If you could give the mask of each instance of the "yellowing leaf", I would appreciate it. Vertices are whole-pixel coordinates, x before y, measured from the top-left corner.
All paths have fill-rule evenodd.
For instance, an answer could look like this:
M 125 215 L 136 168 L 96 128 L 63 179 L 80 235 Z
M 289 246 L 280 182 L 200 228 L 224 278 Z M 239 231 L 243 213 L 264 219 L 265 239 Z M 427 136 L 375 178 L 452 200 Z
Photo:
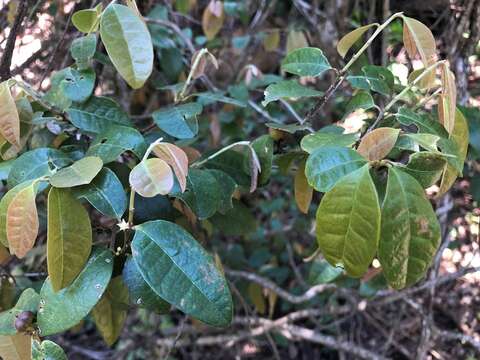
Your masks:
M 100 34 L 110 59 L 119 73 L 132 88 L 137 89 L 143 86 L 151 74 L 153 67 L 153 47 L 151 37 L 147 27 L 143 20 L 129 7 L 122 5 L 112 3 L 104 10 L 100 23 Z
M 50 177 L 50 183 L 53 187 L 62 188 L 67 188 L 89 184 L 101 170 L 103 166 L 103 162 L 99 157 L 91 156 L 87 156 L 77 161 L 70 166 L 62 169 Z
M 105 292 L 100 300 L 96 305 L 92 311 L 92 315 L 99 330 L 108 346 L 111 346 L 118 338 L 122 330 L 126 318 L 129 300 L 129 296 L 128 289 L 125 285 L 121 276 L 118 276 L 111 280 Z
M 98 4 L 95 8 L 91 9 L 86 9 L 80 10 L 74 13 L 72 17 L 72 22 L 75 27 L 80 31 L 84 33 L 96 32 L 98 29 L 99 21 L 99 17 L 103 9 L 102 4 Z
M 287 54 L 296 49 L 301 48 L 308 47 L 309 45 L 307 40 L 303 32 L 301 31 L 291 30 L 288 34 L 287 38 L 286 49 Z
M 450 139 L 454 140 L 458 148 L 458 155 L 460 163 L 463 164 L 467 155 L 469 139 L 469 132 L 468 125 L 467 121 L 464 116 L 460 110 L 456 109 L 454 127 L 452 132 L 450 135 Z M 440 187 L 438 192 L 437 197 L 442 195 L 446 193 L 451 187 L 454 183 L 458 175 L 458 172 L 451 164 L 447 163 L 443 172 L 441 179 Z
M 294 185 L 295 195 L 295 199 L 297 206 L 301 212 L 307 214 L 312 198 L 313 193 L 313 189 L 308 183 L 307 179 L 305 175 L 305 161 L 298 168 L 295 176 Z
M 39 224 L 37 209 L 35 201 L 36 193 L 36 182 L 16 194 L 8 206 L 6 222 L 6 230 L 9 246 L 11 253 L 19 258 L 23 258 L 30 249 L 32 249 L 38 234 Z
M 387 156 L 394 146 L 398 137 L 400 130 L 398 129 L 383 127 L 385 128 L 378 128 L 367 134 L 363 137 L 357 150 L 359 154 L 371 161 L 380 160 Z
M 130 172 L 129 180 L 131 187 L 139 194 L 144 197 L 153 197 L 159 194 L 165 195 L 170 192 L 174 184 L 173 174 L 171 169 L 167 163 L 163 160 L 158 158 L 151 158 L 141 162 Z
M 31 336 L 22 334 L 16 334 L 11 336 L 0 336 L 0 357 L 4 360 L 31 360 L 32 356 L 31 351 Z
M 20 121 L 18 112 L 7 81 L 3 81 L 5 82 L 0 83 L 0 134 L 11 144 L 17 147 L 20 147 Z
M 441 72 L 442 92 L 439 100 L 438 107 L 438 111 L 439 119 L 450 135 L 453 131 L 455 123 L 456 111 L 456 99 L 457 95 L 454 75 L 445 63 L 441 68 Z
M 48 197 L 48 216 L 47 239 L 47 261 L 49 277 L 54 291 L 57 291 L 70 285 L 84 267 L 90 255 L 92 243 L 92 231 L 89 216 L 82 204 L 74 197 L 68 189 L 51 188 Z
M 250 283 L 248 287 L 248 295 L 250 299 L 254 305 L 256 310 L 259 314 L 265 314 L 266 310 L 266 303 L 265 298 L 262 292 L 262 287 L 259 285 L 255 283 Z
M 168 143 L 160 143 L 152 149 L 154 153 L 158 158 L 163 160 L 172 167 L 178 180 L 182 192 L 184 192 L 186 188 L 186 180 L 188 172 L 188 158 L 186 153 L 182 149 L 175 145 Z
M 376 23 L 363 26 L 356 29 L 343 36 L 339 41 L 337 45 L 337 50 L 341 57 L 344 58 L 348 51 L 361 36 L 372 27 L 376 27 L 379 25 Z
M 279 48 L 280 40 L 280 33 L 279 29 L 274 29 L 270 31 L 269 31 L 263 40 L 263 46 L 266 52 L 267 51 L 274 51 Z
M 222 1 L 216 0 L 211 0 L 209 4 L 205 9 L 203 13 L 202 20 L 202 28 L 204 33 L 208 40 L 212 40 L 218 33 L 222 27 L 225 19 L 224 9 Z
M 419 21 L 415 19 L 403 16 L 404 23 L 403 32 L 403 37 L 404 45 L 410 58 L 414 58 L 417 53 L 418 53 L 425 67 L 427 67 L 435 62 L 436 48 L 435 40 L 432 33 L 429 28 Z

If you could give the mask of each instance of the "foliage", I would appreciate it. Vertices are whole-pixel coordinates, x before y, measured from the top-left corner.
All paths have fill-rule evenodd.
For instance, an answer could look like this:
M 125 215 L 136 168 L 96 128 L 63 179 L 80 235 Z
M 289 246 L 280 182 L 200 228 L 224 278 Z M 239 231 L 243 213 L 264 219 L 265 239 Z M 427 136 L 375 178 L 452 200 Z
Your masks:
M 216 231 L 229 236 L 240 236 L 254 231 L 255 220 L 241 197 L 267 185 L 280 170 L 287 174 L 293 167 L 295 200 L 301 213 L 308 214 L 315 191 L 323 194 L 315 218 L 318 247 L 326 260 L 315 277 L 334 281 L 342 272 L 353 278 L 363 277 L 377 257 L 388 285 L 397 290 L 414 284 L 425 276 L 440 243 L 440 227 L 424 189 L 440 182 L 439 196 L 447 191 L 462 172 L 467 153 L 469 128 L 461 109 L 456 108 L 455 80 L 445 61 L 436 61 L 435 41 L 429 29 L 419 21 L 396 13 L 383 24 L 365 25 L 346 35 L 338 44 L 338 53 L 344 58 L 370 29 L 374 33 L 341 70 L 333 67 L 321 49 L 303 46 L 305 39 L 290 33 L 287 45 L 291 50 L 280 64 L 283 77 L 256 73 L 246 68 L 247 75 L 225 91 L 212 88 L 204 92 L 192 92 L 193 85 L 205 78 L 206 69 L 218 67 L 217 60 L 207 48 L 191 54 L 191 67 L 183 82 L 157 86 L 155 55 L 168 62 L 166 52 L 188 48 L 183 32 L 170 37 L 162 21 L 162 6 L 156 7 L 149 16 L 161 21 L 146 22 L 132 0 L 125 5 L 113 2 L 107 6 L 75 12 L 71 21 L 83 35 L 71 43 L 71 54 L 75 63 L 52 75 L 51 88 L 45 95 L 35 91 L 24 81 L 12 78 L 0 84 L 0 151 L 7 169 L 4 177 L 9 189 L 0 201 L 0 240 L 17 258 L 26 258 L 42 247 L 38 234 L 45 226 L 39 217 L 45 210 L 38 205 L 46 202 L 46 254 L 48 274 L 38 294 L 32 287 L 24 291 L 13 308 L 0 314 L 0 333 L 9 347 L 25 346 L 24 333 L 33 336 L 33 358 L 66 358 L 58 345 L 40 338 L 70 330 L 90 314 L 108 345 L 116 343 L 131 305 L 166 314 L 171 306 L 211 326 L 226 327 L 231 323 L 234 303 L 218 255 L 201 234 Z M 231 116 L 239 108 L 269 113 L 278 112 L 278 102 L 298 116 L 299 123 L 268 123 L 269 132 L 250 140 L 240 139 L 220 148 L 206 151 L 203 128 L 211 107 L 225 106 Z M 152 123 L 146 128 L 113 99 L 96 95 L 97 82 L 94 64 L 103 56 L 105 66 L 113 67 L 133 90 L 152 85 L 171 94 L 172 102 L 147 115 Z M 418 54 L 425 68 L 404 85 L 385 66 L 365 65 L 355 71 L 353 66 L 372 40 L 396 18 L 404 22 L 404 45 L 413 60 Z M 333 95 L 334 86 L 325 93 L 308 86 L 306 79 L 323 76 L 330 72 L 338 84 L 348 83 L 354 92 L 346 104 L 343 120 L 360 111 L 370 115 L 356 131 L 344 131 L 343 122 L 314 131 L 310 115 Z M 227 12 L 222 1 L 211 1 L 203 14 L 202 27 L 209 47 L 222 27 Z M 438 115 L 424 110 L 425 88 L 434 87 L 439 79 Z M 93 222 L 99 217 L 110 219 L 110 242 L 101 241 Z M 23 311 L 35 314 L 28 325 L 17 332 L 14 322 Z M 247 101 L 249 92 L 264 89 L 263 108 Z M 249 292 L 261 313 L 266 311 L 259 288 L 251 287 Z M 31 141 L 36 133 L 56 128 L 47 139 L 36 144 Z M 311 109 L 304 117 L 299 117 L 293 105 L 304 102 Z M 212 135 L 219 119 L 210 116 Z M 277 41 L 269 36 L 268 47 Z M 217 147 L 221 139 L 210 141 Z M 310 106 L 313 97 L 318 103 Z

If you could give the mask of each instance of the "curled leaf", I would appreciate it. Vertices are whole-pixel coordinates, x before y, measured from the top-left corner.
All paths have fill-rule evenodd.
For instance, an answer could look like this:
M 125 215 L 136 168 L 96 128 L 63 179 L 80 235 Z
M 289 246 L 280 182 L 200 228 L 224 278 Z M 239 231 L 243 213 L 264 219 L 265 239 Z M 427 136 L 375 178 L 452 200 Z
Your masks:
M 175 145 L 168 143 L 160 143 L 153 148 L 154 154 L 159 158 L 163 160 L 172 167 L 175 174 L 178 180 L 182 192 L 184 192 L 186 188 L 186 180 L 188 172 L 188 158 L 186 153 L 182 149 Z
M 453 131 L 455 123 L 456 111 L 456 101 L 457 95 L 455 82 L 455 78 L 448 65 L 444 64 L 441 68 L 442 93 L 441 93 L 438 105 L 438 111 L 439 119 L 449 134 Z
M 173 173 L 169 165 L 164 160 L 157 158 L 150 158 L 152 159 L 147 159 L 139 163 L 130 173 L 129 180 L 131 187 L 139 194 L 144 197 L 153 197 L 160 194 L 163 195 L 168 194 L 174 185 Z
M 204 33 L 208 40 L 212 40 L 218 33 L 222 27 L 225 19 L 225 15 L 224 11 L 223 2 L 218 0 L 211 0 L 209 4 L 205 9 L 203 13 L 202 20 L 202 28 Z

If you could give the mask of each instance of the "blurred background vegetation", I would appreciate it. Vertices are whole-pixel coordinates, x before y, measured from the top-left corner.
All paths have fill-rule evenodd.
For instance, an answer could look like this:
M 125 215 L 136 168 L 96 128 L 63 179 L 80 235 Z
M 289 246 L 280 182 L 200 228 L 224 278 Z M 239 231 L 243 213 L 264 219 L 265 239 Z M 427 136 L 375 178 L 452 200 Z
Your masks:
M 335 48 L 339 38 L 356 27 L 374 22 L 382 22 L 393 13 L 400 11 L 425 23 L 434 32 L 441 57 L 448 59 L 455 74 L 459 93 L 458 100 L 468 119 L 471 137 L 468 159 L 462 179 L 441 199 L 434 201 L 443 231 L 442 247 L 425 282 L 397 294 L 388 290 L 378 268 L 373 267 L 363 279 L 351 279 L 330 266 L 319 256 L 309 260 L 317 247 L 312 225 L 319 200 L 317 193 L 307 216 L 297 210 L 293 193 L 293 173 L 282 171 L 282 148 L 296 141 L 295 134 L 269 132 L 280 140 L 276 144 L 277 161 L 269 184 L 250 195 L 241 196 L 228 216 L 195 224 L 198 239 L 216 252 L 224 264 L 236 305 L 234 322 L 228 330 L 209 328 L 174 311 L 167 315 L 157 315 L 137 308 L 130 311 L 122 336 L 112 349 L 107 347 L 89 320 L 54 340 L 64 348 L 71 359 L 336 359 L 370 358 L 421 359 L 480 359 L 480 284 L 479 225 L 480 207 L 480 94 L 479 79 L 480 0 L 269 0 L 223 1 L 222 14 L 215 19 L 204 19 L 209 0 L 137 0 L 137 4 L 149 27 L 155 47 L 156 57 L 153 79 L 142 89 L 131 91 L 105 58 L 105 49 L 99 49 L 95 57 L 96 93 L 116 98 L 143 130 L 148 131 L 152 123 L 147 114 L 174 101 L 168 87 L 186 79 L 193 52 L 205 46 L 218 58 L 219 70 L 210 65 L 195 86 L 200 90 L 216 89 L 233 98 L 248 102 L 249 107 L 241 108 L 219 102 L 208 106 L 200 119 L 200 135 L 195 145 L 201 152 L 268 133 L 267 122 L 292 123 L 297 115 L 307 112 L 313 103 L 308 99 L 287 104 L 283 101 L 262 108 L 263 88 L 279 75 L 279 65 L 288 50 L 308 45 L 322 48 L 333 67 L 343 63 Z M 13 76 L 20 76 L 40 91 L 48 91 L 52 72 L 73 63 L 68 50 L 71 42 L 80 35 L 71 22 L 73 12 L 109 1 L 81 0 L 0 0 L 0 54 L 4 48 L 20 8 L 24 8 L 13 54 L 11 72 Z M 402 26 L 398 20 L 376 41 L 356 66 L 367 63 L 388 66 L 398 78 L 405 78 L 411 69 L 402 42 Z M 24 283 L 36 283 L 35 273 L 43 271 L 41 253 L 22 263 L 11 259 L 1 268 L 4 276 L 0 289 L 1 307 L 8 307 L 17 291 L 6 279 L 7 274 L 25 274 Z M 138 198 L 136 223 L 158 217 L 174 219 L 177 211 L 164 196 L 151 199 Z M 325 107 L 313 126 L 317 129 L 340 120 L 352 90 L 346 84 Z M 34 135 L 29 146 L 34 148 L 50 142 L 52 133 L 44 129 Z M 317 80 L 303 79 L 323 92 L 334 79 L 327 75 Z M 94 220 L 96 233 L 99 238 L 111 225 L 99 216 Z M 205 26 L 216 26 L 219 17 L 221 30 L 212 38 L 205 33 Z M 313 285 L 319 291 L 315 297 L 308 294 Z M 359 119 L 352 116 L 352 127 Z

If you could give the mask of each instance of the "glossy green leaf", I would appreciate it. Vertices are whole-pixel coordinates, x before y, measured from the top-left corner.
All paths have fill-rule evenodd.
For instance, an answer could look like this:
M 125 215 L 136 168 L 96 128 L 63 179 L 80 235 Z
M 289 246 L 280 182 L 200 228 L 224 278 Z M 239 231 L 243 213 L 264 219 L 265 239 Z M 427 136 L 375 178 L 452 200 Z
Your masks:
M 367 161 L 355 151 L 349 148 L 334 146 L 327 146 L 316 149 L 308 158 L 306 164 L 305 172 L 309 185 L 319 192 L 327 192 L 341 179 L 346 175 L 362 167 Z
M 4 311 L 0 313 L 0 336 L 9 335 L 13 335 L 17 333 L 14 323 L 15 323 L 16 316 L 22 312 L 27 311 L 34 313 L 37 313 L 40 297 L 34 289 L 28 288 L 22 292 L 15 306 L 9 310 Z
M 402 135 L 411 139 L 416 143 L 427 150 L 432 151 L 434 152 L 438 150 L 438 143 L 440 139 L 440 137 L 436 135 L 425 133 L 409 133 Z
M 335 267 L 331 265 L 325 260 L 316 258 L 312 262 L 308 276 L 308 283 L 312 285 L 322 284 L 329 283 L 335 280 L 343 273 L 343 268 Z
M 68 155 L 61 151 L 50 148 L 41 148 L 29 151 L 23 154 L 14 161 L 8 178 L 8 183 L 9 187 L 13 187 L 27 180 L 33 180 L 45 176 L 49 176 L 53 174 L 55 168 L 61 168 L 68 165 L 73 162 Z
M 296 98 L 311 97 L 315 97 L 323 95 L 323 93 L 319 91 L 301 85 L 295 80 L 285 80 L 272 84 L 267 87 L 264 92 L 264 101 L 262 101 L 262 105 L 265 106 L 271 102 L 286 98 Z
M 287 55 L 282 62 L 281 69 L 286 72 L 300 76 L 310 76 L 315 77 L 319 76 L 326 71 L 332 68 L 327 59 L 324 55 L 321 49 L 310 47 L 306 47 L 294 50 Z
M 93 180 L 103 167 L 103 162 L 99 157 L 87 156 L 77 161 L 71 165 L 60 170 L 51 176 L 49 180 L 51 185 L 58 188 L 68 188 L 88 184 Z
M 215 178 L 219 187 L 218 191 L 220 196 L 220 200 L 218 204 L 218 211 L 223 214 L 232 209 L 233 205 L 232 200 L 233 194 L 237 186 L 237 185 L 233 178 L 221 170 L 212 169 L 207 171 Z
M 32 342 L 32 360 L 68 360 L 67 356 L 62 348 L 57 344 L 49 340 L 44 340 L 40 343 L 36 340 Z
M 105 10 L 102 15 L 100 22 L 100 33 L 102 41 L 112 62 L 117 70 L 130 86 L 135 89 L 141 88 L 151 74 L 153 66 L 153 46 L 149 31 L 144 21 L 131 9 L 127 6 L 111 3 Z
M 173 187 L 174 183 L 174 178 L 172 170 L 168 164 L 164 160 L 157 158 L 151 158 L 142 161 L 132 169 L 129 178 L 129 182 L 132 189 L 140 195 L 144 197 L 153 197 L 157 195 L 165 195 L 169 193 Z
M 119 276 L 112 279 L 100 300 L 95 306 L 92 311 L 92 315 L 96 325 L 108 346 L 112 346 L 121 334 L 127 314 L 129 296 L 128 289 L 125 285 L 121 276 Z
M 131 124 L 128 116 L 114 100 L 106 97 L 97 97 L 93 96 L 86 103 L 74 105 L 68 109 L 67 113 L 72 124 L 76 127 L 88 133 L 92 133 L 96 134 L 107 131 L 112 125 L 121 125 L 130 126 Z
M 395 115 L 396 119 L 403 125 L 415 125 L 419 131 L 418 132 L 431 134 L 439 136 L 443 138 L 448 138 L 448 134 L 443 126 L 437 121 L 431 119 L 424 115 L 409 109 L 405 107 L 401 107 Z
M 377 192 L 369 171 L 369 165 L 364 165 L 363 167 L 345 176 L 334 186 L 332 190 L 326 193 L 322 199 L 316 215 L 316 230 L 318 243 L 324 257 L 331 265 L 343 267 L 350 276 L 359 277 L 366 272 L 376 253 L 380 231 L 380 207 Z
M 316 150 L 322 147 L 336 146 L 341 147 L 349 147 L 353 145 L 358 139 L 358 135 L 354 134 L 344 134 L 330 133 L 319 131 L 315 133 L 309 134 L 302 138 L 301 143 L 301 147 L 305 152 L 312 153 Z
M 82 198 L 86 200 L 101 213 L 109 217 L 120 219 L 125 212 L 127 205 L 127 198 L 122 184 L 113 171 L 107 168 L 103 168 L 100 172 L 90 184 L 72 189 L 74 195 L 78 198 Z
M 183 193 L 179 192 L 173 193 L 171 195 L 183 201 L 198 217 L 201 220 L 208 218 L 214 214 L 220 205 L 222 197 L 220 193 L 220 187 L 214 175 L 209 172 L 210 171 L 191 168 L 187 178 L 187 191 Z
M 149 285 L 145 281 L 139 270 L 133 258 L 129 257 L 125 263 L 122 275 L 125 283 L 128 289 L 131 303 L 135 304 L 138 306 L 142 307 L 160 314 L 167 313 L 170 309 L 170 305 L 155 293 Z
M 347 103 L 345 111 L 344 116 L 345 117 L 356 110 L 361 109 L 367 110 L 373 108 L 375 105 L 374 100 L 371 94 L 367 91 L 359 91 L 350 99 L 351 100 Z
M 96 75 L 93 69 L 78 70 L 71 68 L 65 68 L 65 77 L 61 80 L 60 85 L 61 90 L 66 97 L 70 100 L 74 102 L 84 102 L 92 95 L 94 88 L 95 83 Z
M 337 47 L 337 51 L 343 59 L 347 53 L 352 46 L 359 40 L 364 33 L 373 27 L 377 27 L 378 26 L 377 22 L 363 26 L 359 27 L 343 36 L 338 42 Z
M 462 174 L 463 167 L 467 154 L 469 142 L 469 130 L 467 121 L 462 112 L 458 109 L 456 109 L 455 118 L 455 123 L 449 140 L 454 143 L 456 150 L 455 152 L 457 157 L 455 162 L 449 161 L 451 159 L 447 158 L 448 163 L 445 168 L 441 179 L 440 188 L 437 196 L 444 194 L 454 183 L 458 175 Z M 442 139 L 440 143 L 440 148 L 444 144 L 445 139 Z M 441 150 L 445 152 L 445 149 Z
M 77 38 L 73 40 L 70 48 L 70 52 L 73 59 L 75 60 L 77 68 L 80 70 L 84 70 L 89 68 L 89 64 L 95 53 L 97 44 L 97 38 L 96 34 L 90 34 L 83 37 Z
M 394 77 L 392 73 L 387 69 L 383 67 L 371 65 L 367 65 L 362 68 L 363 75 L 351 75 L 346 78 L 354 88 L 366 90 L 370 90 L 381 94 L 387 96 L 391 94 L 393 88 L 394 82 Z
M 65 95 L 64 86 L 65 81 L 67 78 L 71 78 L 71 68 L 66 68 L 61 70 L 60 70 L 53 73 L 50 78 L 51 84 L 50 88 L 47 92 L 43 97 L 43 100 L 47 103 L 65 112 L 72 104 L 72 100 Z
M 136 227 L 132 247 L 133 257 L 144 279 L 158 295 L 187 314 L 212 326 L 227 326 L 232 321 L 233 304 L 226 280 L 217 268 L 213 259 L 196 241 L 187 231 L 175 224 L 160 220 L 145 223 Z
M 110 251 L 106 249 L 94 248 L 90 257 L 87 263 L 80 274 L 75 279 L 71 285 L 57 293 L 53 290 L 50 279 L 47 279 L 42 287 L 40 294 L 40 307 L 37 317 L 38 324 L 41 336 L 46 336 L 62 332 L 76 325 L 87 315 L 100 299 L 106 289 L 111 277 L 113 269 L 113 257 Z
M 396 289 L 400 289 L 415 283 L 424 276 L 432 260 L 440 242 L 440 227 L 430 203 L 426 197 L 423 188 L 414 178 L 398 169 L 391 167 L 389 171 L 386 193 L 382 208 L 382 214 L 381 237 L 379 245 L 378 254 L 386 278 L 390 286 Z
M 47 263 L 49 276 L 52 288 L 55 292 L 70 285 L 83 268 L 90 254 L 92 243 L 92 231 L 89 216 L 82 204 L 74 197 L 69 189 L 65 189 L 51 188 L 48 197 L 48 215 L 47 238 Z
M 411 154 L 407 166 L 403 170 L 417 180 L 421 184 L 424 189 L 434 184 L 439 180 L 446 165 L 446 160 L 441 154 L 434 152 L 419 152 Z
M 132 151 L 137 157 L 141 159 L 146 151 L 147 146 L 143 137 L 137 130 L 131 127 L 123 126 L 117 125 L 119 126 L 111 126 L 106 130 L 97 135 L 91 145 L 86 154 L 88 156 L 97 156 L 101 158 L 104 164 L 115 161 L 122 154 L 127 151 Z
M 172 136 L 181 139 L 187 139 L 195 137 L 198 132 L 198 123 L 196 117 L 198 115 L 203 111 L 203 106 L 197 103 L 187 103 L 166 109 L 156 110 L 158 111 L 153 112 L 152 116 L 156 125 L 162 130 Z

